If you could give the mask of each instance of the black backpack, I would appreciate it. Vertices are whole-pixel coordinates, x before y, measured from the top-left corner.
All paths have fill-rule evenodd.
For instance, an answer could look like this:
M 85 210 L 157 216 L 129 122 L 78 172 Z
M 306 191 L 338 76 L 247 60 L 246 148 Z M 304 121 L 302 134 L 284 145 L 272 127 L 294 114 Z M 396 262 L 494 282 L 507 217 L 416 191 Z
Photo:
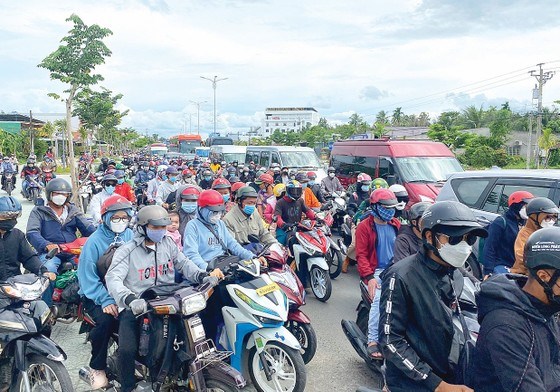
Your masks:
M 101 256 L 96 263 L 98 274 L 101 280 L 105 283 L 105 276 L 112 262 L 112 260 L 116 251 L 122 244 L 120 243 L 112 243 L 109 247 Z

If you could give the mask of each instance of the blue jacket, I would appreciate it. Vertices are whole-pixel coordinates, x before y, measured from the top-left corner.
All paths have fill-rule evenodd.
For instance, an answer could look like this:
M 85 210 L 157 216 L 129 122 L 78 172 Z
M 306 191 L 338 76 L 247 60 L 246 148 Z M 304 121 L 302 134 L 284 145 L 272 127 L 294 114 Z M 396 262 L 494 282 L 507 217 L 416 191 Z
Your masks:
M 88 221 L 80 210 L 72 204 L 67 204 L 68 211 L 68 215 L 64 223 L 61 223 L 53 210 L 47 206 L 38 206 L 34 207 L 30 214 L 27 225 L 26 236 L 39 255 L 46 253 L 46 246 L 51 243 L 56 244 L 70 243 L 77 238 L 76 233 L 77 229 L 85 237 L 89 236 L 95 231 L 95 227 Z
M 148 171 L 146 172 L 142 170 L 140 170 L 136 173 L 135 178 L 135 185 L 139 184 L 146 183 L 155 177 L 154 173 L 152 171 Z
M 518 217 L 512 210 L 508 210 L 501 216 L 496 218 L 488 227 L 488 236 L 484 241 L 483 256 L 482 260 L 484 265 L 484 273 L 488 274 L 492 272 L 497 265 L 504 265 L 508 267 L 512 267 L 515 260 L 514 244 L 518 234 L 520 222 Z
M 80 255 L 77 273 L 78 273 L 78 280 L 80 284 L 80 293 L 103 308 L 111 304 L 116 304 L 115 300 L 110 296 L 106 288 L 103 284 L 98 274 L 97 267 L 97 261 L 105 252 L 113 242 L 120 242 L 125 243 L 133 239 L 133 233 L 131 229 L 127 228 L 124 232 L 117 235 L 107 228 L 106 224 L 100 224 L 96 231 L 91 235 L 85 244 Z
M 200 268 L 206 269 L 209 261 L 217 257 L 225 254 L 223 247 L 218 240 L 199 218 L 188 221 L 185 231 L 184 246 L 183 253 Z M 224 244 L 232 254 L 244 259 L 250 259 L 254 257 L 253 253 L 243 248 L 230 233 L 223 221 L 219 221 L 214 227 L 217 234 Z

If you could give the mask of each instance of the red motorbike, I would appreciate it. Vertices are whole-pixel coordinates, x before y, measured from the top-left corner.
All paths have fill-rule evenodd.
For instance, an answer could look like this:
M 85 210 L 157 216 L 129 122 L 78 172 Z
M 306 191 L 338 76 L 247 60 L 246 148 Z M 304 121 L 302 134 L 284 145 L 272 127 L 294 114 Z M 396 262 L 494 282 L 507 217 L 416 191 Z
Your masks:
M 45 168 L 42 172 L 42 181 L 44 185 L 48 184 L 54 177 L 53 171 L 54 170 Z

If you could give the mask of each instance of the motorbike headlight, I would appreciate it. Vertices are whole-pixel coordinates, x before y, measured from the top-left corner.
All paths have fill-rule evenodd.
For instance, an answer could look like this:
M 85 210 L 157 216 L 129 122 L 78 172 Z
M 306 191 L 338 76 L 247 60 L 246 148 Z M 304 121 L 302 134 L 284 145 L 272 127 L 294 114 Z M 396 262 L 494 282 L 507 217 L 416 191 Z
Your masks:
M 276 320 L 260 316 L 256 316 L 256 317 L 262 325 L 263 324 L 277 324 L 278 322 L 278 320 Z
M 206 300 L 202 293 L 198 293 L 187 297 L 182 300 L 182 313 L 185 315 L 190 315 L 202 311 L 206 306 Z
M 44 291 L 46 290 L 49 285 L 48 279 L 40 280 L 42 279 L 37 279 L 34 283 L 30 284 L 15 283 L 12 285 L 7 285 L 1 286 L 1 290 L 8 296 L 12 298 L 28 301 L 39 299 Z
M 269 314 L 276 317 L 280 317 L 276 312 L 264 306 L 260 305 L 239 289 L 234 289 L 235 294 L 242 300 L 246 303 L 253 309 L 257 311 Z

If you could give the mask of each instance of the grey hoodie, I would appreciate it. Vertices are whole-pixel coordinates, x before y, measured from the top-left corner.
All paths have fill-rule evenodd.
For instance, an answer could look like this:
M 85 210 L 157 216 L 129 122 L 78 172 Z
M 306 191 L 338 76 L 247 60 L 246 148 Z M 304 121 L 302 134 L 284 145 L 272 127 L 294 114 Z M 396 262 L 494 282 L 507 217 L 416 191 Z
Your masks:
M 208 274 L 199 268 L 182 253 L 178 249 L 173 240 L 166 236 L 160 243 L 156 244 L 156 251 L 146 247 L 143 235 L 136 233 L 134 238 L 130 241 L 118 248 L 114 255 L 111 265 L 107 273 L 106 278 L 108 292 L 115 300 L 120 309 L 124 309 L 145 290 L 155 285 L 175 283 L 175 271 L 181 272 L 185 278 L 192 282 L 198 282 Z

